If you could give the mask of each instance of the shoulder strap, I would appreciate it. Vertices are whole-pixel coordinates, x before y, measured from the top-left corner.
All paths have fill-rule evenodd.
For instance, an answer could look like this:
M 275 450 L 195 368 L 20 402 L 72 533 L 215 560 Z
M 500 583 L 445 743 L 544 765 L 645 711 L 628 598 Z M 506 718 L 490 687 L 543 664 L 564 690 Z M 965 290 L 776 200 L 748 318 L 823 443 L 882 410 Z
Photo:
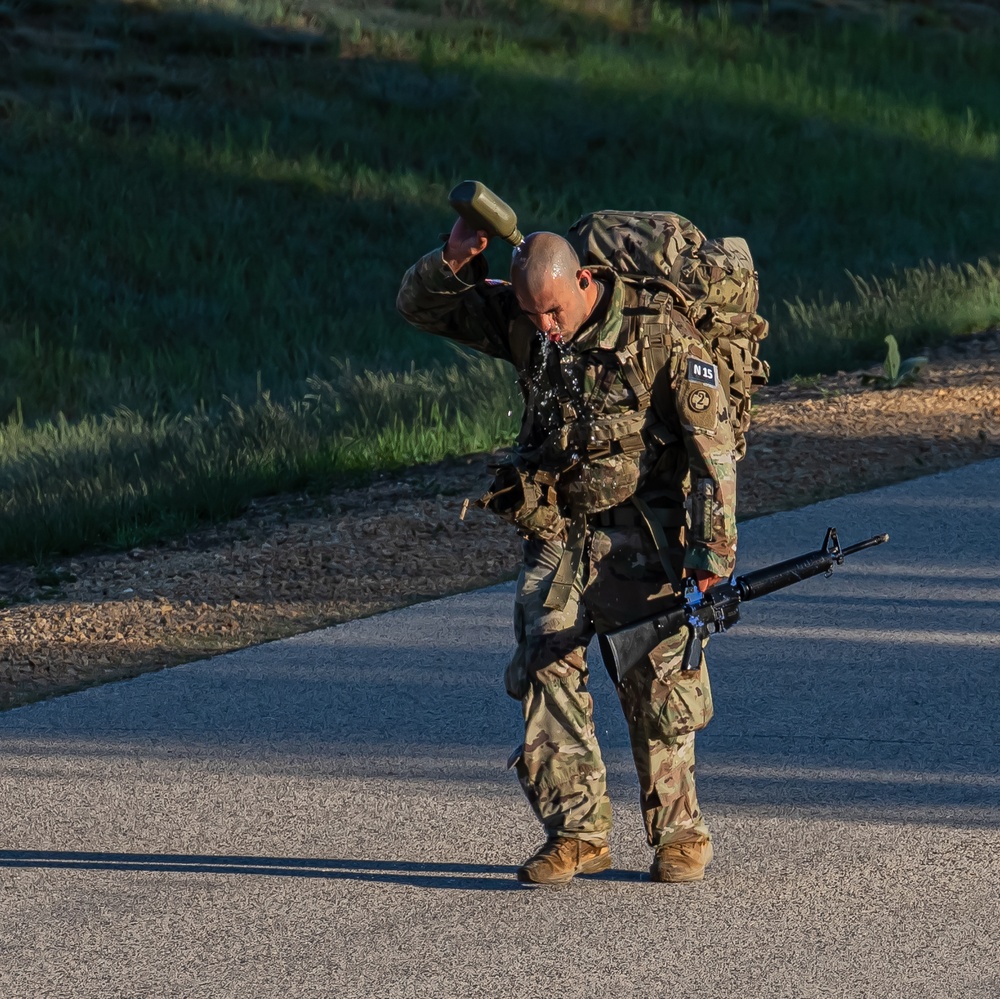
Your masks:
M 626 320 L 616 354 L 624 376 L 636 396 L 639 407 L 645 410 L 650 404 L 650 392 L 657 373 L 667 363 L 670 353 L 670 316 L 675 304 L 675 296 L 666 283 L 657 279 L 638 279 L 627 283 L 635 285 L 634 291 L 638 299 L 637 304 L 622 310 Z

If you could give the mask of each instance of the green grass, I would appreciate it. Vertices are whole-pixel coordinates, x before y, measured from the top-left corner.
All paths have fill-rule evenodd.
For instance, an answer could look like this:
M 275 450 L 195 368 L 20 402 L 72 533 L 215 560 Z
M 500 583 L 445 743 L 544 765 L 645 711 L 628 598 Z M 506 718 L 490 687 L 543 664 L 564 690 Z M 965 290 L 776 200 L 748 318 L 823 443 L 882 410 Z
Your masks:
M 413 370 L 396 374 L 353 373 L 345 366 L 334 381 L 310 380 L 309 390 L 301 399 L 279 404 L 263 394 L 247 407 L 230 400 L 220 408 L 152 418 L 128 409 L 71 422 L 62 417 L 27 427 L 15 414 L 0 429 L 0 549 L 9 558 L 44 559 L 47 554 L 98 545 L 126 548 L 192 527 L 201 520 L 234 516 L 251 497 L 331 482 L 362 483 L 372 471 L 434 461 L 459 453 L 488 450 L 515 433 L 514 384 L 493 359 L 473 358 L 429 371 Z
M 852 281 L 856 294 L 853 298 L 824 304 L 820 301 L 807 304 L 800 300 L 788 306 L 790 323 L 778 330 L 779 347 L 795 336 L 813 345 L 813 365 L 824 371 L 832 370 L 842 361 L 844 344 L 853 344 L 857 351 L 869 356 L 874 338 L 892 335 L 906 352 L 918 351 L 927 343 L 939 343 L 951 334 L 983 330 L 996 323 L 1000 312 L 1000 266 L 983 258 L 976 264 L 967 263 L 955 267 L 930 263 L 914 268 L 892 271 L 889 276 L 866 280 L 852 275 Z
M 565 229 L 579 213 L 601 207 L 668 208 L 689 216 L 711 234 L 745 235 L 754 250 L 773 333 L 766 350 L 776 378 L 878 361 L 888 332 L 909 352 L 1000 320 L 997 173 L 1000 125 L 996 16 L 970 25 L 965 5 L 936 4 L 905 25 L 891 3 L 864 20 L 823 16 L 808 2 L 759 5 L 701 5 L 699 17 L 670 3 L 500 0 L 401 0 L 397 3 L 267 2 L 138 3 L 20 0 L 0 12 L 0 285 L 0 414 L 13 413 L 0 443 L 0 556 L 35 556 L 97 543 L 124 544 L 233 512 L 252 496 L 509 441 L 512 379 L 494 366 L 457 365 L 448 344 L 407 329 L 392 309 L 400 274 L 451 225 L 445 193 L 460 178 L 482 178 L 516 207 L 524 229 Z M 505 253 L 491 247 L 493 272 L 504 274 Z

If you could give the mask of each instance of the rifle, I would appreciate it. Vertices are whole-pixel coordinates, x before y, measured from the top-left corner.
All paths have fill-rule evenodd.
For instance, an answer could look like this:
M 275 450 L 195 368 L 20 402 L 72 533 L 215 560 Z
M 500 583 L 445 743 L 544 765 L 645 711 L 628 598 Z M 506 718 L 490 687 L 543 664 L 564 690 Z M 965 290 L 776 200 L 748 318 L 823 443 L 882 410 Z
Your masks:
M 671 609 L 600 635 L 599 644 L 605 665 L 616 684 L 620 684 L 631 669 L 661 642 L 688 627 L 690 632 L 681 669 L 685 671 L 697 671 L 700 666 L 702 643 L 710 634 L 726 631 L 739 621 L 741 603 L 773 592 L 822 573 L 832 575 L 834 564 L 841 565 L 847 556 L 889 541 L 889 534 L 882 534 L 842 549 L 835 528 L 831 527 L 827 531 L 822 548 L 719 583 L 702 594 L 693 581 L 689 581 L 685 600 Z

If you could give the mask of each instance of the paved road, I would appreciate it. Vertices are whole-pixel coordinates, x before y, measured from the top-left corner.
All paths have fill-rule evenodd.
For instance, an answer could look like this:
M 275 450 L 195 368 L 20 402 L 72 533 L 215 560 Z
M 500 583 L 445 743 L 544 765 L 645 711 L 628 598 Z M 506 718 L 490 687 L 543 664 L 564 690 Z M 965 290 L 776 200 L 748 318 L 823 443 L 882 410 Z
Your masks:
M 838 572 L 748 606 L 740 630 L 712 641 L 717 718 L 700 739 L 700 793 L 715 834 L 718 857 L 702 885 L 656 886 L 639 877 L 650 861 L 641 835 L 624 727 L 609 681 L 595 668 L 595 699 L 616 804 L 615 869 L 557 891 L 521 888 L 511 875 L 539 837 L 504 761 L 518 738 L 518 712 L 499 684 L 509 637 L 510 585 L 479 591 L 0 714 L 0 996 L 6 997 L 653 997 L 1000 997 L 1000 461 L 750 522 L 743 527 L 741 565 L 745 569 L 816 547 L 830 523 L 849 541 L 888 529 L 891 544 L 859 556 Z

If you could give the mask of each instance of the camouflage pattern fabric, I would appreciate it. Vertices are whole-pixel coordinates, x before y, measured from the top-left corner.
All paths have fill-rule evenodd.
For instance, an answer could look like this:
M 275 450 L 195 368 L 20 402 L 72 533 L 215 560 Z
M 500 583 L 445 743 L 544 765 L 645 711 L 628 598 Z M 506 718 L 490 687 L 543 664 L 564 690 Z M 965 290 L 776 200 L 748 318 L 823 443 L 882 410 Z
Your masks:
M 602 840 L 611 823 L 604 769 L 593 721 L 585 650 L 592 635 L 650 614 L 676 598 L 664 562 L 675 577 L 697 568 L 728 577 L 736 564 L 736 446 L 720 372 L 703 338 L 678 311 L 644 310 L 635 289 L 607 269 L 599 277 L 611 288 L 606 307 L 565 346 L 552 345 L 521 312 L 508 283 L 486 280 L 486 263 L 480 256 L 455 276 L 437 249 L 423 257 L 405 274 L 396 304 L 405 318 L 418 328 L 513 363 L 525 404 L 521 430 L 511 458 L 525 493 L 555 495 L 558 512 L 573 528 L 583 524 L 582 550 L 563 606 L 545 606 L 567 546 L 566 533 L 549 517 L 538 530 L 515 519 L 526 539 L 515 607 L 516 651 L 505 676 L 508 692 L 522 702 L 526 739 L 514 762 L 524 791 L 548 834 Z M 694 732 L 711 720 L 712 702 L 706 666 L 689 675 L 680 671 L 685 636 L 676 636 L 660 646 L 617 688 L 630 732 L 648 838 L 651 845 L 708 839 L 694 787 Z M 663 344 L 662 354 L 636 354 L 637 363 L 660 362 L 649 378 L 630 377 L 619 356 L 638 336 Z M 633 503 L 637 498 L 654 519 L 659 543 Z
M 517 587 L 514 623 L 517 647 L 504 679 L 509 695 L 521 700 L 525 726 L 525 742 L 513 765 L 531 807 L 550 836 L 574 836 L 594 842 L 604 841 L 611 827 L 611 808 L 606 789 L 605 770 L 594 726 L 585 652 L 596 627 L 607 627 L 635 615 L 654 613 L 674 598 L 647 531 L 638 525 L 595 529 L 588 538 L 587 558 L 577 577 L 571 599 L 562 610 L 546 610 L 543 600 L 563 553 L 559 542 L 524 541 L 524 563 Z M 696 798 L 694 770 L 694 732 L 708 723 L 713 713 L 711 690 L 704 657 L 699 672 L 681 672 L 686 635 L 678 635 L 661 644 L 626 677 L 618 692 L 629 730 L 648 842 L 654 847 L 668 843 L 711 839 Z
M 665 212 L 634 212 L 607 210 L 584 215 L 571 226 L 568 238 L 586 265 L 608 265 L 620 273 L 663 277 L 671 284 L 689 317 L 695 322 L 710 309 L 717 314 L 753 313 L 759 303 L 758 280 L 749 246 L 739 237 L 707 238 L 692 222 L 677 214 Z
M 706 237 L 690 220 L 674 213 L 603 210 L 582 216 L 571 226 L 567 237 L 585 265 L 607 265 L 622 273 L 649 275 L 659 275 L 678 284 L 683 269 L 686 275 Z

